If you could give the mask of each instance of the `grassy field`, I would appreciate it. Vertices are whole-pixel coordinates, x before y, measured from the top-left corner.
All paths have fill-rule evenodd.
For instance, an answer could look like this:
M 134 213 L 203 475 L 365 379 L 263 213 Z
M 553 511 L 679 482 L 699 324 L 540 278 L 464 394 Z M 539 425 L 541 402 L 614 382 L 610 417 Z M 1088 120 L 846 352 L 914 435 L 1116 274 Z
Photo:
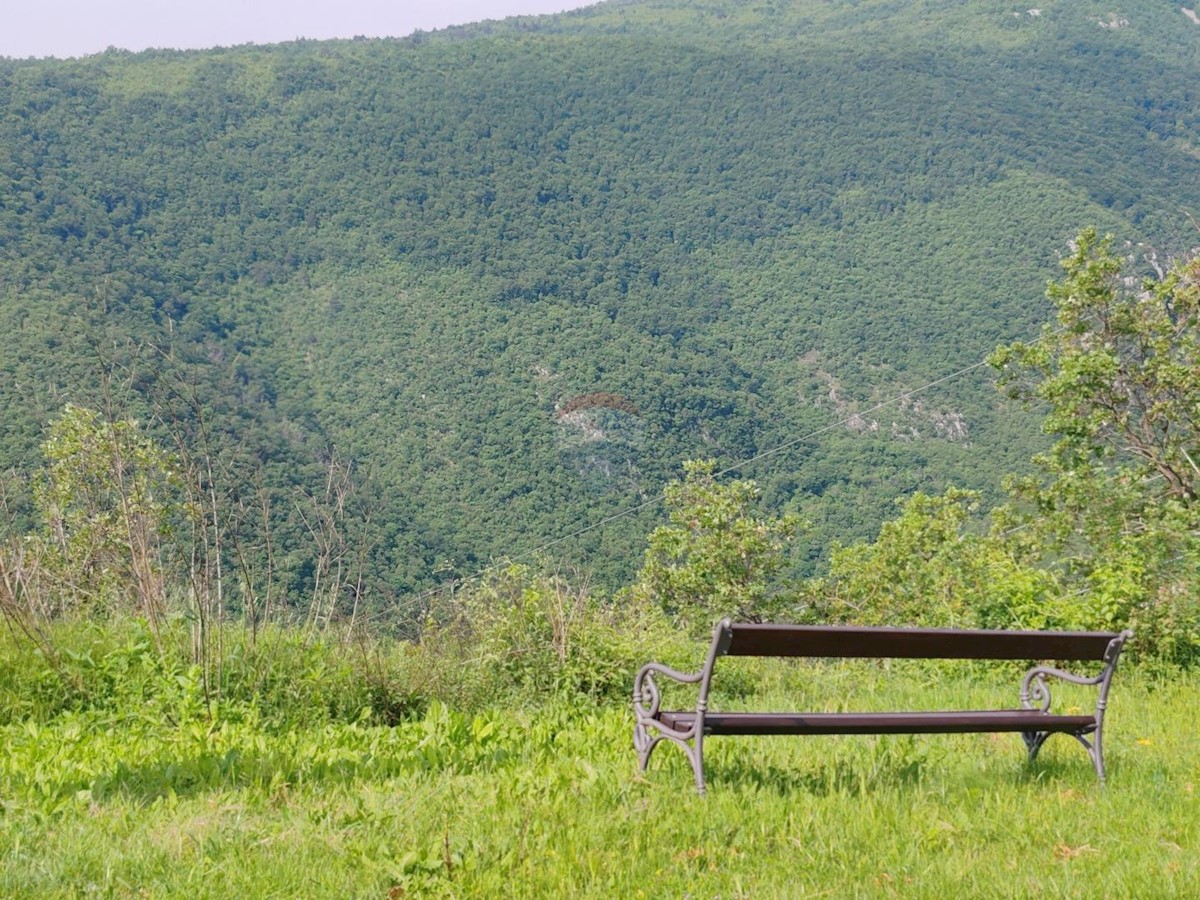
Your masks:
M 1200 896 L 1200 805 L 1196 675 L 1162 679 L 1125 669 L 1115 681 L 1107 738 L 1108 786 L 1099 786 L 1086 755 L 1072 740 L 1054 736 L 1031 766 L 1016 735 L 713 739 L 707 744 L 709 795 L 697 798 L 681 753 L 662 746 L 645 778 L 636 775 L 628 709 L 573 698 L 459 713 L 438 702 L 395 727 L 328 716 L 288 722 L 244 701 L 205 714 L 185 673 L 134 701 L 14 715 L 11 695 L 0 743 L 0 896 L 232 897 L 571 896 L 783 897 L 844 896 L 1133 897 Z M 729 673 L 726 707 L 967 707 L 992 705 L 1015 693 L 1012 673 L 910 666 L 778 664 Z M 1085 696 L 1063 695 L 1063 704 L 1085 704 Z

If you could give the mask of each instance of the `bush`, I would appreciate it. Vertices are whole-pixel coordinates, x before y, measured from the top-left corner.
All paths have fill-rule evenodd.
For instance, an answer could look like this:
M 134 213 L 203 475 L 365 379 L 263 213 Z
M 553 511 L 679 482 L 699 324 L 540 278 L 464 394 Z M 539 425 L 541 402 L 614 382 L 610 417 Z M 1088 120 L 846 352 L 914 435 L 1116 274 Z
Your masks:
M 116 617 L 104 621 L 62 620 L 48 626 L 42 647 L 10 635 L 0 642 L 0 723 L 28 719 L 45 721 L 66 711 L 103 710 L 120 719 L 148 717 L 177 722 L 245 716 L 250 710 L 268 726 L 282 729 L 361 718 L 365 709 L 379 718 L 372 682 L 349 650 L 338 643 L 305 642 L 300 632 L 266 628 L 254 642 L 243 628 L 228 626 L 221 635 L 222 655 L 207 674 L 191 662 L 189 628 L 184 620 L 173 620 L 160 633 L 161 649 L 144 620 Z
M 670 523 L 659 527 L 650 535 L 644 561 L 631 595 L 641 601 L 655 603 L 698 636 L 706 634 L 716 621 L 728 616 L 742 621 L 762 621 L 777 617 L 785 608 L 784 595 L 772 589 L 772 577 L 783 568 L 786 548 L 801 524 L 796 517 L 758 518 L 753 512 L 760 493 L 757 483 L 747 480 L 717 483 L 714 461 L 685 462 L 685 480 L 669 484 L 664 492 Z
M 696 652 L 691 642 L 681 643 L 661 610 L 626 596 L 618 603 L 606 601 L 556 575 L 540 575 L 523 566 L 513 565 L 478 585 L 441 596 L 427 612 L 420 640 L 408 651 L 408 683 L 414 693 L 466 708 L 483 706 L 507 695 L 528 702 L 552 696 L 570 695 L 609 701 L 626 699 L 636 670 L 652 657 L 678 661 Z

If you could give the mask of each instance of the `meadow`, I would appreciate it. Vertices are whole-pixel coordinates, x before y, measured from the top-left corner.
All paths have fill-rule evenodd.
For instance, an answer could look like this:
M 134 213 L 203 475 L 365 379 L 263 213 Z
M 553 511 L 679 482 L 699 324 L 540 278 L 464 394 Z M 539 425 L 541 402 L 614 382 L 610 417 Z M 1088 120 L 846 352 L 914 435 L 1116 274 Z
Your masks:
M 1131 666 L 1117 673 L 1107 723 L 1108 784 L 1100 785 L 1083 750 L 1067 738 L 1052 738 L 1032 765 L 1016 735 L 712 739 L 706 747 L 709 794 L 698 798 L 681 753 L 660 747 L 646 776 L 637 775 L 628 704 L 613 692 L 499 690 L 450 705 L 438 699 L 395 701 L 408 664 L 431 665 L 403 643 L 367 649 L 305 642 L 283 633 L 262 637 L 256 649 L 229 646 L 221 699 L 205 697 L 204 673 L 155 650 L 144 630 L 127 625 L 79 628 L 56 636 L 56 663 L 9 633 L 0 641 L 0 890 L 4 897 L 539 897 L 552 896 L 803 897 L 828 896 L 1139 897 L 1200 895 L 1196 673 L 1160 675 Z M 735 661 L 719 672 L 724 708 L 969 708 L 1013 701 L 1018 673 L 1009 666 Z M 1086 707 L 1084 693 L 1058 699 Z

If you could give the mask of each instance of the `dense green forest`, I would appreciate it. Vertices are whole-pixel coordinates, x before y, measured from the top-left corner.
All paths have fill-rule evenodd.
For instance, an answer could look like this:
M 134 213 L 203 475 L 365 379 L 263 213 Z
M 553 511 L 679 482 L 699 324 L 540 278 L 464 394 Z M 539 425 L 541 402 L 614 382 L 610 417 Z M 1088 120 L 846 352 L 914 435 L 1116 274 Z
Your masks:
M 310 42 L 198 52 L 109 53 L 77 60 L 0 60 L 0 456 L 13 528 L 29 528 L 43 440 L 67 402 L 140 419 L 165 447 L 179 444 L 227 495 L 244 546 L 285 590 L 309 591 L 334 543 L 352 547 L 376 605 L 560 539 L 631 508 L 637 511 L 551 548 L 609 585 L 627 581 L 662 510 L 654 501 L 687 458 L 712 457 L 722 469 L 786 444 L 788 448 L 742 470 L 761 484 L 768 509 L 806 519 L 790 566 L 799 573 L 825 571 L 830 544 L 873 536 L 903 498 L 956 485 L 998 498 L 1002 474 L 1023 471 L 1044 442 L 1036 415 L 1005 402 L 978 368 L 896 402 L 884 403 L 979 362 L 998 344 L 1033 337 L 1050 314 L 1043 287 L 1082 224 L 1119 234 L 1135 276 L 1197 241 L 1189 215 L 1200 210 L 1199 27 L 1178 8 L 1131 0 L 1118 15 L 1096 3 L 1047 3 L 1040 11 L 989 2 L 720 2 L 716 0 L 609 1 L 572 14 L 496 23 L 390 41 Z M 321 503 L 341 516 L 320 526 Z

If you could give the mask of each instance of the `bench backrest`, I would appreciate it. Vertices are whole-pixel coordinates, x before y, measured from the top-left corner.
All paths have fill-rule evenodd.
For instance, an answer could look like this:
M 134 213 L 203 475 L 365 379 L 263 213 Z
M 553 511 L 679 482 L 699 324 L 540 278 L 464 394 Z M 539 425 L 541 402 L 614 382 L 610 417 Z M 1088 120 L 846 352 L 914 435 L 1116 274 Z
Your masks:
M 967 630 L 849 626 L 811 626 L 731 623 L 727 621 L 718 626 L 717 655 L 789 657 L 1039 660 L 1103 660 L 1112 641 L 1121 635 L 1107 632 L 1058 632 Z

